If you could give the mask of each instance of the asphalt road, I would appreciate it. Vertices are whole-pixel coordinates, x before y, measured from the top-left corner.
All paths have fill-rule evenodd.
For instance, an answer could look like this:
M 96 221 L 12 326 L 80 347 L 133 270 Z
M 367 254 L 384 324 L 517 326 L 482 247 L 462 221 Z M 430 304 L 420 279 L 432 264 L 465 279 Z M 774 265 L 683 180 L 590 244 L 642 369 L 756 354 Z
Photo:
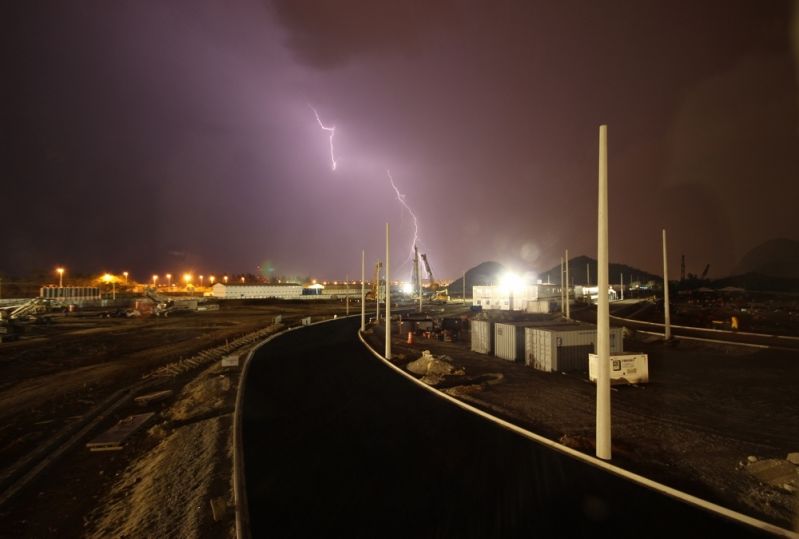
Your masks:
M 596 467 L 544 447 L 444 401 L 399 376 L 366 351 L 355 336 L 359 320 L 343 320 L 296 330 L 262 347 L 253 358 L 245 388 L 243 422 L 244 462 L 252 537 L 309 537 L 603 537 L 755 537 L 766 533 L 733 522 L 622 479 Z

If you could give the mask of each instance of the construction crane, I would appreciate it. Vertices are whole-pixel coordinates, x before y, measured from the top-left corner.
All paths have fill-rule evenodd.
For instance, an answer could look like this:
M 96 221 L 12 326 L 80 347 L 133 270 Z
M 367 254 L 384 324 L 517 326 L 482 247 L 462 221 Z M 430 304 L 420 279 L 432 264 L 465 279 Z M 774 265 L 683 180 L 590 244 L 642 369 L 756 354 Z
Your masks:
M 427 275 L 428 275 L 429 285 L 432 295 L 432 301 L 437 302 L 446 302 L 449 300 L 448 289 L 437 290 L 438 286 L 434 279 L 431 268 L 427 258 L 427 254 L 421 254 L 421 258 L 424 264 Z
M 379 295 L 380 273 L 382 266 L 382 262 L 378 260 L 375 265 L 374 278 L 373 278 L 370 290 L 366 294 L 366 300 L 375 300 Z
M 423 253 L 420 255 L 422 260 L 428 277 L 429 283 L 429 287 L 432 289 L 436 288 L 436 284 L 434 280 L 432 272 L 426 254 Z

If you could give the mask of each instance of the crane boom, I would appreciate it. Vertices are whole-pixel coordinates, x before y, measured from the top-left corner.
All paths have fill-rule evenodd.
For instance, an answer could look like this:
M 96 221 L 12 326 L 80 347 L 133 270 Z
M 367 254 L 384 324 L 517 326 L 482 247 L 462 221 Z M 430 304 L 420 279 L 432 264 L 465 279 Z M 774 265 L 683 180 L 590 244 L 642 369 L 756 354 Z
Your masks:
M 435 282 L 433 276 L 427 257 L 427 255 L 423 253 L 421 256 L 423 262 L 425 267 L 426 272 L 428 276 L 430 286 L 434 288 Z

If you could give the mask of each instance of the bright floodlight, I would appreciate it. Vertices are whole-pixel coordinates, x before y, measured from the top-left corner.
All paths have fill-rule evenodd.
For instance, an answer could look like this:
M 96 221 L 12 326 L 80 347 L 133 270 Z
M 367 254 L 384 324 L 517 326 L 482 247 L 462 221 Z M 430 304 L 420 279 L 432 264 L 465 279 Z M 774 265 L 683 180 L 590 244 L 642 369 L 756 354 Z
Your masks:
M 404 294 L 408 295 L 412 294 L 413 290 L 413 285 L 410 283 L 403 283 L 401 289 Z
M 506 272 L 500 276 L 499 281 L 499 285 L 501 289 L 511 292 L 517 292 L 521 290 L 524 286 L 524 281 L 521 276 L 515 273 L 511 272 Z

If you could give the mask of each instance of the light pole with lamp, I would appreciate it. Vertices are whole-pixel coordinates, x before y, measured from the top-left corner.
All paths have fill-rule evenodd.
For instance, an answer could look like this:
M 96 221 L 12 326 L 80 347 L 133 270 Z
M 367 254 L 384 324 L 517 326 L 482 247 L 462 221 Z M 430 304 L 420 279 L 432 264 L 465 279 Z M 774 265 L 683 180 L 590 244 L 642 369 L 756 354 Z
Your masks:
M 64 271 L 65 271 L 63 267 L 60 267 L 56 269 L 56 271 L 59 275 L 59 288 L 63 288 L 63 277 Z

